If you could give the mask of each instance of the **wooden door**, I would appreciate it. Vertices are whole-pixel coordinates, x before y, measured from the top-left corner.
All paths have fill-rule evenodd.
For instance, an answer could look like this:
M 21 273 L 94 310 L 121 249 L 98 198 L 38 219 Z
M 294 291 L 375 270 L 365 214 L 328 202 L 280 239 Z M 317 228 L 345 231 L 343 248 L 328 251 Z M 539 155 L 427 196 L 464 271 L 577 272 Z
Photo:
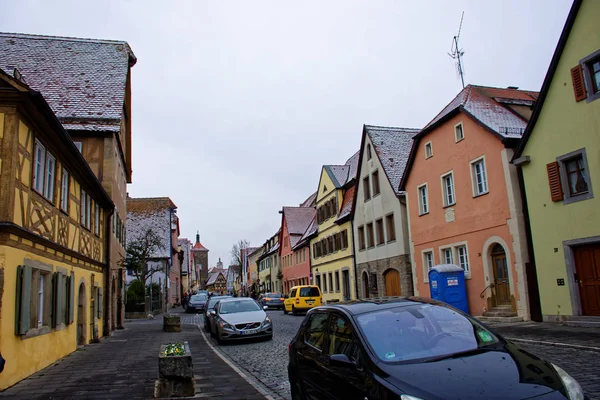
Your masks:
M 575 249 L 576 277 L 579 291 L 583 315 L 600 316 L 600 244 L 579 247 Z
M 384 274 L 385 282 L 385 296 L 401 296 L 400 279 L 399 272 L 393 269 L 388 271 Z
M 510 292 L 510 285 L 506 255 L 504 254 L 495 254 L 492 258 L 494 269 L 494 273 L 496 297 L 496 305 L 511 305 Z

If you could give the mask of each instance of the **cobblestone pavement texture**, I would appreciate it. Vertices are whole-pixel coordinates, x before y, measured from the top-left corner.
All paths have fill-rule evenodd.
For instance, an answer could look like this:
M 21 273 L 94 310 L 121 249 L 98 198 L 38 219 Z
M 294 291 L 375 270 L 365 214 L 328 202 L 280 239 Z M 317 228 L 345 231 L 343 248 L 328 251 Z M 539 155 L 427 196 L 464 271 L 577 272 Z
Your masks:
M 518 324 L 490 324 L 490 326 L 505 337 L 514 339 L 519 345 L 537 355 L 554 363 L 564 369 L 578 381 L 590 399 L 600 399 L 600 352 L 539 343 L 544 342 L 600 348 L 600 332 L 596 329 L 567 327 L 556 324 L 527 322 Z M 300 316 L 285 315 L 280 311 L 267 311 L 274 324 L 274 337 L 272 341 L 228 344 L 220 346 L 211 338 L 213 345 L 218 348 L 240 368 L 251 375 L 270 389 L 275 399 L 291 399 L 287 374 L 288 355 L 287 346 L 297 331 L 304 317 Z M 202 316 L 190 316 L 190 323 L 203 323 Z
M 228 400 L 237 400 L 241 399 L 254 400 L 265 399 L 265 396 L 261 394 L 220 358 L 214 352 L 206 343 L 196 325 L 182 325 L 182 332 L 170 333 L 162 332 L 162 316 L 152 320 L 143 320 L 126 323 L 124 330 L 117 331 L 97 344 L 93 344 L 83 347 L 54 364 L 11 387 L 0 394 L 0 398 L 21 399 L 153 399 L 155 381 L 158 379 L 158 352 L 161 344 L 179 341 L 188 341 L 192 352 L 196 393 L 196 398 L 206 398 Z

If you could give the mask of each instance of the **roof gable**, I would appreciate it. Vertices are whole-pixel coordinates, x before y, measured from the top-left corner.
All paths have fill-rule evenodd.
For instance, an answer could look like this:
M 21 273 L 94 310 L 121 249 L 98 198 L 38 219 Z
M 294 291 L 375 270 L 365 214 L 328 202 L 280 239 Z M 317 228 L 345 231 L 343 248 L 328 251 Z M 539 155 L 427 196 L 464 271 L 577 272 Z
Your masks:
M 317 203 L 321 200 L 329 195 L 336 187 L 333 182 L 330 173 L 327 171 L 326 166 L 323 166 L 322 169 L 318 188 L 316 201 Z
M 283 214 L 287 227 L 288 233 L 291 235 L 302 235 L 306 230 L 316 213 L 315 208 L 311 207 L 283 207 Z
M 67 130 L 87 130 L 119 132 L 123 115 L 123 108 L 125 101 L 128 69 L 136 63 L 136 58 L 127 42 L 7 33 L 0 33 L 0 68 L 11 71 L 17 68 L 29 86 L 43 94 L 52 109 Z

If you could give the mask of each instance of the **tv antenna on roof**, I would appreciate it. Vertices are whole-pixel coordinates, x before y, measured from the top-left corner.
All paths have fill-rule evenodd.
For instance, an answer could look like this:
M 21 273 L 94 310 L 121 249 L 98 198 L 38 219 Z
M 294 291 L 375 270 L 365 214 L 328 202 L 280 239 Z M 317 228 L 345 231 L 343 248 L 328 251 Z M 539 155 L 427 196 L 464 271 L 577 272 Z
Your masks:
M 464 14 L 463 10 L 461 17 L 461 19 L 459 27 L 458 34 L 453 37 L 451 52 L 447 54 L 454 60 L 457 60 L 457 71 L 461 79 L 462 84 L 463 88 L 465 87 L 464 80 L 464 73 L 461 59 L 464 54 L 463 50 L 459 48 L 459 38 L 463 20 Z

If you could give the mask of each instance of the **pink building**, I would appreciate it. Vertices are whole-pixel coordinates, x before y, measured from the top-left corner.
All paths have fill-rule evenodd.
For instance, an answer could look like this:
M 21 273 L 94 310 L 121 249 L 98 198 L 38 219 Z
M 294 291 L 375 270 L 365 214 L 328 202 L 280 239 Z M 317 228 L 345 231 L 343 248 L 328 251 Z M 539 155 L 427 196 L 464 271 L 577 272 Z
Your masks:
M 469 85 L 458 94 L 415 138 L 407 166 L 400 187 L 406 191 L 410 232 L 410 243 L 415 295 L 430 296 L 428 272 L 436 264 L 457 264 L 465 270 L 469 310 L 472 315 L 521 319 L 530 319 L 528 292 L 538 290 L 527 279 L 528 248 L 517 171 L 510 161 L 528 121 L 538 93 L 511 88 L 503 89 Z
M 294 285 L 308 284 L 310 281 L 310 248 L 308 240 L 301 240 L 303 236 L 315 218 L 316 211 L 314 207 L 283 207 L 282 216 L 281 236 L 279 252 L 281 257 L 283 290 L 287 293 Z

